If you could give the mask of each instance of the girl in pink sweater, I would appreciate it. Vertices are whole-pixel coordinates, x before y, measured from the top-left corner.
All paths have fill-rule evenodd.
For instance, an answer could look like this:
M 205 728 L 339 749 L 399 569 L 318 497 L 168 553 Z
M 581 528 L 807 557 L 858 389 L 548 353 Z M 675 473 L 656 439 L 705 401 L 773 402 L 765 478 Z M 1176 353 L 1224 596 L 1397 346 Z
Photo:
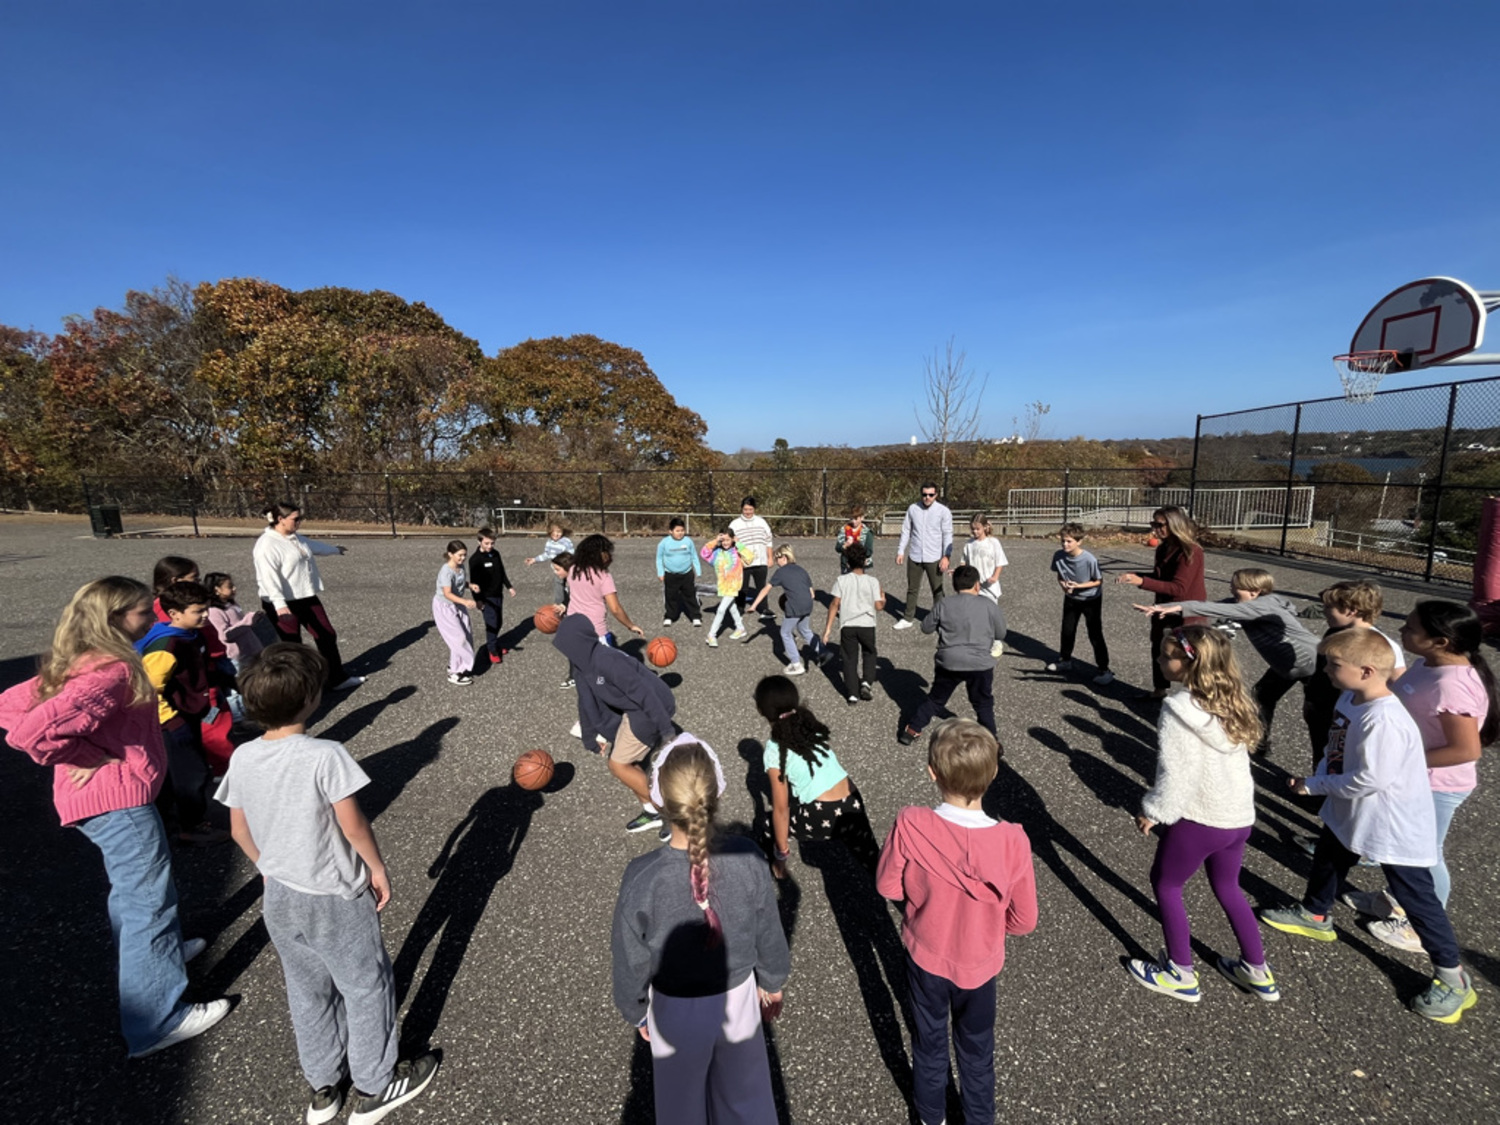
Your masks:
M 127 577 L 106 577 L 82 586 L 62 613 L 49 650 L 41 658 L 40 674 L 0 695 L 0 722 L 8 743 L 54 771 L 54 802 L 63 826 L 76 826 L 100 849 L 111 887 L 108 910 L 118 949 L 121 1024 L 131 1058 L 142 1057 L 202 1033 L 229 1013 L 228 1000 L 189 1005 L 181 999 L 187 985 L 185 961 L 204 948 L 204 941 L 182 942 L 165 829 L 153 803 L 167 768 L 155 693 L 132 646 L 154 623 L 151 589 Z

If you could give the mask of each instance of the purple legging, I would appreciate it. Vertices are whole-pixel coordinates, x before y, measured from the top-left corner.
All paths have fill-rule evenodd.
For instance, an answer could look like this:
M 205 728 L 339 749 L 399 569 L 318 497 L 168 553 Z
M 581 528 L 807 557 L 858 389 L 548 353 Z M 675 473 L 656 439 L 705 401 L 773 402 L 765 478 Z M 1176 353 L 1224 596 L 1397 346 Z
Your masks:
M 1212 891 L 1227 915 L 1245 961 L 1257 965 L 1265 964 L 1264 950 L 1254 914 L 1238 885 L 1243 853 L 1252 828 L 1218 829 L 1185 819 L 1163 828 L 1150 877 L 1158 903 L 1168 955 L 1176 965 L 1192 965 L 1190 925 L 1183 901 L 1183 887 L 1201 866 L 1206 869 Z

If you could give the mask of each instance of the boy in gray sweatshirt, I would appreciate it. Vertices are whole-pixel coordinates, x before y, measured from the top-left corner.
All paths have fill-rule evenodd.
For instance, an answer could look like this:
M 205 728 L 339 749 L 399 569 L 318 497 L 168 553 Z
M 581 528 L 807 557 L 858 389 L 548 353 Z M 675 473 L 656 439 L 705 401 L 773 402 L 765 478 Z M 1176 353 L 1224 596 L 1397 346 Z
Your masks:
M 942 709 L 959 685 L 963 683 L 978 722 L 995 736 L 993 689 L 994 660 L 990 653 L 994 643 L 1003 639 L 1007 630 L 1004 615 L 997 604 L 980 594 L 978 569 L 963 564 L 952 571 L 953 590 L 962 596 L 939 600 L 921 626 L 923 633 L 939 633 L 931 691 L 898 735 L 899 744 L 911 745 L 934 716 Z
M 1284 597 L 1274 593 L 1274 577 L 1259 567 L 1234 571 L 1230 580 L 1232 599 L 1218 602 L 1187 601 L 1170 605 L 1136 607 L 1152 614 L 1181 613 L 1191 616 L 1210 616 L 1241 623 L 1246 637 L 1269 667 L 1252 689 L 1267 733 L 1262 749 L 1268 749 L 1271 725 L 1277 703 L 1296 684 L 1306 682 L 1316 670 L 1319 639 L 1302 624 L 1293 605 Z

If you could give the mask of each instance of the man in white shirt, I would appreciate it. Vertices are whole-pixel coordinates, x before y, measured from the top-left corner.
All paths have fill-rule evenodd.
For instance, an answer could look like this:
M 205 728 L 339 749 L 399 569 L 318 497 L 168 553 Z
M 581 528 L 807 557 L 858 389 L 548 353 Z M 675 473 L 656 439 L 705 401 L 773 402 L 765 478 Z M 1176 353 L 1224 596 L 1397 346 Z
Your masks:
M 906 564 L 907 588 L 903 618 L 893 627 L 898 630 L 910 628 L 915 618 L 921 576 L 925 571 L 932 594 L 934 607 L 944 597 L 943 576 L 949 568 L 953 544 L 952 514 L 949 508 L 937 501 L 937 485 L 929 480 L 920 486 L 920 502 L 909 506 L 904 518 L 896 559 L 897 565 Z

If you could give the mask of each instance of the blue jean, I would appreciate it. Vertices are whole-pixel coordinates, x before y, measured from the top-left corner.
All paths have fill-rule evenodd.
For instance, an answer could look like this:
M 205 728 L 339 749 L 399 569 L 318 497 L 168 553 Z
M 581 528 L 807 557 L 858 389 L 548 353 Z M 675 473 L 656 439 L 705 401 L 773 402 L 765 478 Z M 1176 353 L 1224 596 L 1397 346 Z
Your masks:
M 796 639 L 799 633 L 810 647 L 814 658 L 818 657 L 824 649 L 820 639 L 816 637 L 810 625 L 808 616 L 793 617 L 788 616 L 783 619 L 780 632 L 786 657 L 789 663 L 801 663 L 801 657 Z
M 1444 858 L 1444 844 L 1452 819 L 1459 807 L 1473 791 L 1442 791 L 1434 790 L 1432 794 L 1434 805 L 1436 824 L 1437 861 L 1432 870 L 1434 889 L 1440 903 L 1446 908 L 1451 890 L 1451 878 Z
M 77 827 L 101 850 L 110 887 L 108 910 L 118 955 L 119 999 L 122 1031 L 131 1054 L 144 1050 L 175 1029 L 188 1012 L 182 997 L 188 982 L 183 957 L 177 898 L 165 829 L 154 805 L 147 805 L 101 814 L 81 822 Z

